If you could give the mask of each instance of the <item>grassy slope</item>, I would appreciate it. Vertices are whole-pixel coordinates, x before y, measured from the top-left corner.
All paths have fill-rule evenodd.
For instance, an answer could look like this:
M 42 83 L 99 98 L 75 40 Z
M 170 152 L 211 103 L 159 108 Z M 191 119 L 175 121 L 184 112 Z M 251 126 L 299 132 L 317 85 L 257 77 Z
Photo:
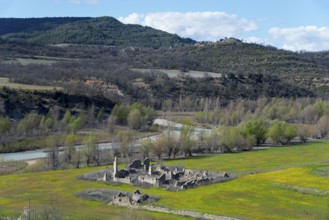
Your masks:
M 16 215 L 22 210 L 23 206 L 27 206 L 29 196 L 31 200 L 31 206 L 40 210 L 43 205 L 48 204 L 51 199 L 52 199 L 58 203 L 58 207 L 64 214 L 66 219 L 110 219 L 120 214 L 123 210 L 123 208 L 112 206 L 108 206 L 105 204 L 93 201 L 88 201 L 75 197 L 74 194 L 81 191 L 92 188 L 97 188 L 101 187 L 106 188 L 106 186 L 96 182 L 88 182 L 81 180 L 77 180 L 76 177 L 81 174 L 96 169 L 94 168 L 90 169 L 86 169 L 63 171 L 58 171 L 30 174 L 4 176 L 1 178 L 0 185 L 1 190 L 0 193 L 0 215 Z M 157 213 L 152 213 L 156 218 L 167 219 L 175 219 L 175 216 L 164 215 Z M 124 186 L 121 188 L 130 188 Z
M 312 142 L 301 145 L 289 146 L 275 147 L 268 149 L 264 149 L 248 152 L 215 155 L 197 157 L 188 159 L 167 161 L 166 163 L 174 165 L 179 165 L 181 164 L 192 169 L 206 170 L 231 172 L 239 174 L 262 171 L 269 171 L 275 169 L 285 168 L 293 166 L 308 165 L 329 159 L 329 151 L 328 140 L 322 140 L 320 141 Z
M 161 196 L 161 200 L 156 204 L 175 209 L 187 209 L 220 215 L 239 217 L 245 219 L 306 219 L 305 210 L 314 213 L 315 219 L 321 219 L 321 214 L 326 213 L 328 201 L 327 196 L 320 196 L 310 193 L 302 193 L 294 190 L 277 187 L 277 183 L 294 186 L 313 188 L 324 190 L 329 190 L 329 179 L 314 173 L 316 169 L 325 170 L 329 167 L 328 163 L 320 163 L 329 157 L 329 140 L 297 146 L 276 148 L 238 154 L 214 155 L 207 157 L 184 160 L 183 164 L 188 168 L 206 169 L 216 171 L 221 170 L 238 173 L 243 173 L 258 170 L 269 170 L 292 166 L 297 167 L 250 175 L 245 175 L 232 181 L 200 187 L 180 192 L 169 192 L 160 188 L 142 189 L 146 193 Z M 128 185 L 113 186 L 95 182 L 88 182 L 75 179 L 77 175 L 102 168 L 90 168 L 75 170 L 46 172 L 33 174 L 12 175 L 0 177 L 0 215 L 13 214 L 13 210 L 17 212 L 26 204 L 29 195 L 32 200 L 32 205 L 39 206 L 51 197 L 55 198 L 59 203 L 60 209 L 71 219 L 107 219 L 112 215 L 116 215 L 123 209 L 118 207 L 110 207 L 101 203 L 83 200 L 75 197 L 74 194 L 83 190 L 94 188 L 107 188 L 118 189 L 132 192 L 136 188 Z M 157 217 L 169 218 L 169 215 L 161 215 Z M 169 163 L 180 163 L 178 159 Z M 302 166 L 305 164 L 315 164 L 311 166 Z M 171 216 L 174 220 L 178 216 Z
M 0 77 L 0 87 L 5 87 L 14 89 L 31 90 L 49 91 L 53 91 L 54 89 L 58 90 L 62 90 L 64 88 L 58 87 L 48 86 L 30 85 L 25 84 L 13 83 L 9 81 L 9 78 Z

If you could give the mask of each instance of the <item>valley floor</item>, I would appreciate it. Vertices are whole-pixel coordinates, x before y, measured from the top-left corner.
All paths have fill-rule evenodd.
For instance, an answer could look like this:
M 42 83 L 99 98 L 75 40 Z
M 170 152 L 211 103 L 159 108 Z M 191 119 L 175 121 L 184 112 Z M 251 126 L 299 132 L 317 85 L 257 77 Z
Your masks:
M 185 159 L 165 161 L 166 164 L 179 164 L 191 169 L 215 171 L 224 171 L 238 175 L 239 177 L 231 181 L 203 186 L 179 192 L 172 192 L 159 188 L 154 188 L 141 189 L 143 193 L 161 197 L 154 205 L 176 210 L 185 210 L 243 219 L 326 219 L 328 215 L 329 177 L 329 140 L 322 140 L 301 145 L 286 146 L 232 154 L 216 154 Z M 90 182 L 77 179 L 78 175 L 105 168 L 103 167 L 89 168 L 10 175 L 0 176 L 0 216 L 18 216 L 22 211 L 23 207 L 28 205 L 29 198 L 31 206 L 40 209 L 46 204 L 55 203 L 66 219 L 120 219 L 122 215 L 133 211 L 121 207 L 109 206 L 103 202 L 83 200 L 74 195 L 88 189 L 112 189 L 133 192 L 137 187 L 123 184 L 117 185 L 109 185 L 99 182 Z M 146 211 L 140 211 L 144 215 L 161 219 L 171 219 L 186 218 L 180 216 Z

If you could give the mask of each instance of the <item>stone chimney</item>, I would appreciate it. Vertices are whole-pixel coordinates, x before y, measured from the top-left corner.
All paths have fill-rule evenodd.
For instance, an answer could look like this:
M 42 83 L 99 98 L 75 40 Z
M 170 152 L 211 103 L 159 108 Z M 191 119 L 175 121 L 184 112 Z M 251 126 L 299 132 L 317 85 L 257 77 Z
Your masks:
M 115 156 L 113 164 L 113 178 L 114 180 L 117 176 L 118 167 L 117 166 L 117 157 Z
M 152 166 L 150 165 L 148 169 L 148 175 L 152 175 Z

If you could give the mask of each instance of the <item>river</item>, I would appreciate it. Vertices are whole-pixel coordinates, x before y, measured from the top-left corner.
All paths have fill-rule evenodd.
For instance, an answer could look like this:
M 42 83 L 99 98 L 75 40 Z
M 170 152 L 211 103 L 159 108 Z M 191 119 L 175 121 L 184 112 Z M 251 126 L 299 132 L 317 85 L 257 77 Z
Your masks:
M 20 152 L 8 153 L 1 153 L 0 156 L 0 161 L 12 161 L 31 160 L 38 159 L 47 157 L 47 153 L 44 148 L 39 150 L 36 150 Z M 163 119 L 156 119 L 153 123 L 165 127 L 169 126 L 178 132 L 180 131 L 183 126 L 182 124 L 173 122 Z M 99 148 L 104 150 L 105 149 L 110 149 L 112 148 L 112 144 L 111 142 L 109 143 L 102 143 L 98 144 Z M 210 131 L 208 129 L 198 128 L 194 128 L 194 132 L 197 133 L 201 131 L 202 130 L 206 130 Z M 78 150 L 81 150 L 82 146 L 78 145 L 74 147 Z M 159 135 L 148 137 L 152 139 L 152 140 L 156 139 Z M 60 153 L 64 152 L 65 147 L 60 147 Z M 137 143 L 136 146 L 138 145 Z
M 47 153 L 45 149 L 41 149 L 39 150 L 35 150 L 19 152 L 7 153 L 1 153 L 0 156 L 0 161 L 14 161 L 29 160 L 45 158 L 47 157 Z M 101 150 L 110 149 L 112 148 L 112 143 L 100 143 L 102 144 L 98 144 L 98 146 Z M 81 150 L 82 146 L 81 145 L 77 145 L 75 146 L 76 150 Z M 61 155 L 64 151 L 65 147 L 60 147 L 59 149 Z

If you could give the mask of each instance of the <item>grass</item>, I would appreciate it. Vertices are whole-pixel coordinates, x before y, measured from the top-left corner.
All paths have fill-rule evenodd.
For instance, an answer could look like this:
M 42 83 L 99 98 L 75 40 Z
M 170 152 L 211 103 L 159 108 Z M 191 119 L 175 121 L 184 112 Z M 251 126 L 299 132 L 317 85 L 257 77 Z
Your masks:
M 245 219 L 307 219 L 311 214 L 313 219 L 325 219 L 328 209 L 328 196 L 318 195 L 308 189 L 314 189 L 325 191 L 329 191 L 329 178 L 323 172 L 329 169 L 329 164 L 321 161 L 328 160 L 329 140 L 324 140 L 301 145 L 273 148 L 251 152 L 245 152 L 237 154 L 213 155 L 184 160 L 166 161 L 164 163 L 176 164 L 183 163 L 186 168 L 233 172 L 239 174 L 245 174 L 238 178 L 224 183 L 213 184 L 179 192 L 170 192 L 160 188 L 141 189 L 145 193 L 161 197 L 156 205 L 163 206 L 173 209 L 184 209 L 219 215 L 235 217 Z M 67 219 L 107 219 L 120 215 L 120 212 L 125 212 L 124 208 L 109 206 L 99 202 L 83 200 L 74 196 L 74 194 L 88 189 L 99 188 L 108 188 L 133 192 L 137 187 L 123 184 L 114 186 L 96 182 L 89 182 L 76 179 L 78 175 L 104 168 L 87 168 L 83 169 L 60 171 L 53 171 L 29 174 L 0 176 L 0 215 L 14 215 L 20 211 L 30 196 L 33 207 L 40 207 L 51 198 L 55 198 Z M 158 219 L 179 219 L 179 216 L 167 215 L 156 213 L 148 213 Z M 263 171 L 263 173 L 247 174 L 255 171 Z
M 0 161 L 0 175 L 4 175 L 13 173 L 21 170 L 27 167 L 28 164 L 26 162 L 22 161 Z
M 0 87 L 6 87 L 14 89 L 29 90 L 49 91 L 56 90 L 61 90 L 64 88 L 58 87 L 49 86 L 31 85 L 25 84 L 13 83 L 9 81 L 9 78 L 1 77 L 0 78 Z
M 21 212 L 22 208 L 28 204 L 28 198 L 31 198 L 31 206 L 38 209 L 51 200 L 56 201 L 59 209 L 63 212 L 66 218 L 64 219 L 108 219 L 116 216 L 120 216 L 120 212 L 124 212 L 124 209 L 119 207 L 111 206 L 93 201 L 84 200 L 75 196 L 74 194 L 87 189 L 94 188 L 107 187 L 96 182 L 89 182 L 75 179 L 77 175 L 94 170 L 96 168 L 87 168 L 85 169 L 63 171 L 55 171 L 38 173 L 4 176 L 1 177 L 0 186 L 1 190 L 0 193 L 0 215 L 17 215 L 17 213 Z M 175 219 L 175 216 L 171 216 L 158 213 L 150 213 L 160 219 Z
M 329 140 L 320 140 L 318 141 L 311 142 L 304 144 L 278 147 L 274 147 L 267 149 L 262 149 L 254 151 L 228 154 L 215 154 L 207 156 L 194 157 L 185 159 L 165 161 L 167 164 L 176 165 L 183 165 L 191 169 L 206 170 L 216 171 L 217 172 L 222 171 L 239 174 L 244 174 L 248 173 L 270 171 L 274 169 L 281 169 L 296 166 L 306 165 L 318 163 L 329 159 Z

